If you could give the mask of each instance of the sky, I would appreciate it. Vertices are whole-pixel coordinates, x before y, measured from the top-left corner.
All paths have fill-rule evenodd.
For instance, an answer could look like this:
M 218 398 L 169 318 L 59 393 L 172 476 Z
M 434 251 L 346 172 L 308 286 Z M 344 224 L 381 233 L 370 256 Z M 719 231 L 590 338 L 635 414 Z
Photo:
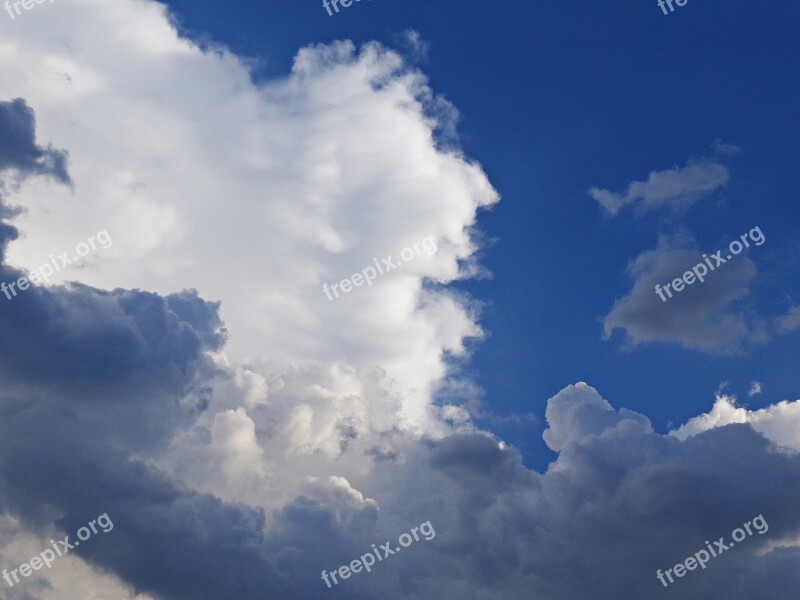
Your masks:
M 0 567 L 0 598 L 12 600 L 385 599 L 786 598 L 800 585 L 800 383 L 795 372 L 800 343 L 798 120 L 800 7 L 786 3 L 719 2 L 561 3 L 391 0 L 238 2 L 123 0 L 27 0 L 0 11 Z M 706 560 L 715 539 L 731 548 Z

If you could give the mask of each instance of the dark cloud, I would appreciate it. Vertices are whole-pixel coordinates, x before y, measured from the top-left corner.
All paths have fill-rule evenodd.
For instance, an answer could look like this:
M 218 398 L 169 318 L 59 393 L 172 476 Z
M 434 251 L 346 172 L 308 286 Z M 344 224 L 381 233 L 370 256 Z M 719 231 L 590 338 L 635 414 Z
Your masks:
M 44 147 L 37 145 L 35 137 L 36 124 L 34 112 L 23 99 L 18 98 L 10 101 L 0 101 L 0 141 L 0 173 L 6 171 L 5 176 L 6 181 L 17 182 L 26 177 L 41 175 L 49 176 L 65 184 L 71 183 L 67 168 L 67 152 L 54 149 L 50 146 Z
M 733 425 L 709 431 L 684 441 L 652 432 L 646 418 L 624 410 L 616 411 L 589 386 L 571 386 L 549 401 L 550 440 L 559 439 L 560 456 L 542 476 L 525 468 L 518 453 L 481 434 L 465 434 L 430 443 L 407 458 L 411 473 L 391 475 L 395 485 L 406 486 L 390 509 L 411 520 L 419 516 L 432 520 L 438 533 L 435 543 L 418 549 L 436 564 L 437 577 L 416 584 L 414 598 L 440 598 L 457 582 L 465 582 L 476 598 L 546 598 L 550 600 L 667 598 L 698 599 L 708 597 L 750 598 L 746 590 L 761 590 L 754 597 L 774 599 L 789 597 L 797 578 L 798 553 L 779 550 L 758 555 L 772 544 L 800 533 L 800 508 L 797 502 L 800 462 L 798 454 L 777 452 L 774 445 L 747 425 Z M 732 530 L 762 513 L 770 528 L 766 535 L 755 535 L 710 563 L 705 571 L 694 571 L 665 590 L 656 577 L 656 569 L 668 569 L 705 546 L 704 539 L 729 538 Z M 597 411 L 576 410 L 566 419 L 563 410 L 570 404 L 597 407 Z
M 20 209 L 8 206 L 4 201 L 4 194 L 8 188 L 14 189 L 27 178 L 40 175 L 49 176 L 65 184 L 72 184 L 67 169 L 67 152 L 55 150 L 50 147 L 43 148 L 36 144 L 35 119 L 34 112 L 22 98 L 9 101 L 0 101 L 0 264 L 4 264 L 7 244 L 18 237 L 18 230 L 5 221 L 19 214 Z
M 59 528 L 75 537 L 73 532 L 100 514 L 107 513 L 114 525 L 113 531 L 95 536 L 74 551 L 92 564 L 111 570 L 139 589 L 152 593 L 159 598 L 182 600 L 192 598 L 207 600 L 229 597 L 249 599 L 278 597 L 275 590 L 292 590 L 292 583 L 277 571 L 268 555 L 264 538 L 265 518 L 261 510 L 227 504 L 212 496 L 183 489 L 152 468 L 130 459 L 130 453 L 115 449 L 82 422 L 50 409 L 29 405 L 14 411 L 4 410 L 0 427 L 0 451 L 3 487 L 0 498 L 5 509 L 11 511 L 32 529 L 41 528 L 55 518 Z
M 224 336 L 216 304 L 203 302 L 193 290 L 162 297 L 149 292 L 119 290 L 107 292 L 80 285 L 63 288 L 32 288 L 0 309 L 0 488 L 0 505 L 35 531 L 55 522 L 66 533 L 72 534 L 94 517 L 107 511 L 116 528 L 80 547 L 76 553 L 94 564 L 115 572 L 137 588 L 166 599 L 268 598 L 294 587 L 272 564 L 264 539 L 265 518 L 261 510 L 227 504 L 214 497 L 188 490 L 132 457 L 146 455 L 204 410 L 209 383 L 218 373 L 205 353 L 222 347 Z M 3 276 L 12 272 L 3 266 Z

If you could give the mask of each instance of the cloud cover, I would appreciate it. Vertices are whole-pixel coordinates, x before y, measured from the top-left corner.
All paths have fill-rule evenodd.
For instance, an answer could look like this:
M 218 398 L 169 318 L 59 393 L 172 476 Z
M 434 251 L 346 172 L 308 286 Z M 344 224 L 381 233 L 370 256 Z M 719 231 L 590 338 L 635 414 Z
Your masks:
M 775 445 L 791 439 L 747 421 L 701 428 L 686 438 L 655 433 L 646 416 L 613 406 L 586 383 L 571 385 L 549 399 L 545 440 L 559 455 L 544 474 L 525 468 L 517 451 L 465 421 L 440 418 L 459 410 L 435 407 L 433 393 L 446 375 L 446 356 L 464 353 L 464 337 L 481 335 L 471 303 L 440 285 L 473 272 L 475 211 L 497 200 L 480 168 L 457 152 L 436 147 L 435 119 L 424 107 L 432 97 L 419 73 L 404 69 L 398 56 L 373 43 L 358 50 L 346 42 L 300 50 L 291 75 L 257 87 L 239 60 L 223 51 L 202 51 L 176 36 L 162 7 L 152 2 L 79 0 L 42 9 L 40 20 L 14 23 L 0 49 L 0 98 L 22 97 L 37 112 L 38 145 L 28 109 L 19 103 L 6 112 L 22 133 L 11 163 L 23 166 L 13 198 L 27 213 L 2 212 L 1 255 L 18 235 L 9 218 L 27 234 L 10 252 L 19 265 L 34 265 L 50 252 L 107 226 L 115 238 L 114 252 L 83 270 L 80 284 L 33 289 L 0 310 L 0 505 L 3 566 L 24 562 L 32 540 L 72 532 L 97 514 L 108 511 L 116 528 L 75 553 L 80 576 L 65 568 L 46 572 L 8 593 L 42 600 L 87 598 L 87 579 L 104 599 L 329 598 L 319 575 L 428 519 L 436 529 L 435 541 L 408 548 L 366 577 L 345 582 L 348 599 L 637 598 L 664 595 L 654 573 L 757 514 L 764 514 L 771 531 L 697 577 L 680 581 L 682 597 L 782 598 L 797 586 L 798 456 Z M 427 234 L 437 238 L 440 252 L 410 264 L 380 285 L 329 304 L 320 283 L 345 276 Z M 22 272 L 3 261 L 2 278 L 9 280 Z M 115 53 L 98 51 L 114 42 Z

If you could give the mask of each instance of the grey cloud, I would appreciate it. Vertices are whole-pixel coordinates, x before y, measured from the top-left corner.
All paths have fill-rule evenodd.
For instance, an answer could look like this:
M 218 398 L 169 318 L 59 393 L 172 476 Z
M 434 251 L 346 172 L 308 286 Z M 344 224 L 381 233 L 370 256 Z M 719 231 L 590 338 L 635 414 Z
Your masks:
M 745 255 L 741 255 L 710 271 L 703 282 L 696 281 L 663 302 L 655 292 L 655 286 L 671 282 L 703 261 L 703 254 L 694 248 L 694 241 L 683 235 L 668 237 L 662 235 L 657 248 L 643 252 L 628 266 L 628 272 L 634 283 L 630 292 L 615 302 L 611 310 L 603 319 L 605 335 L 609 337 L 616 329 L 624 330 L 630 345 L 654 342 L 673 342 L 692 349 L 723 354 L 734 354 L 741 351 L 746 343 L 754 343 L 766 340 L 766 326 L 760 319 L 733 304 L 748 295 L 757 271 L 755 264 Z
M 131 459 L 150 453 L 203 409 L 204 387 L 217 373 L 204 352 L 219 349 L 224 341 L 216 305 L 204 303 L 193 291 L 162 297 L 146 292 L 117 290 L 108 292 L 77 285 L 67 288 L 31 289 L 0 310 L 0 365 L 0 507 L 19 516 L 31 528 L 40 530 L 54 520 L 65 533 L 71 533 L 97 515 L 107 511 L 115 524 L 114 531 L 76 549 L 77 554 L 96 565 L 110 569 L 138 588 L 167 599 L 269 598 L 276 589 L 291 590 L 293 586 L 274 568 L 263 537 L 264 515 L 260 510 L 228 505 L 211 496 L 183 489 L 152 469 Z M 11 272 L 5 266 L 0 270 L 5 277 Z
M 71 183 L 67 168 L 67 152 L 54 149 L 50 146 L 42 147 L 35 142 L 35 132 L 36 126 L 34 112 L 23 99 L 18 98 L 10 101 L 0 101 L 0 141 L 0 172 L 6 171 L 17 172 L 11 181 L 18 181 L 22 178 L 37 175 L 46 175 L 66 184 Z M 6 173 L 6 181 L 10 175 Z
M 220 348 L 224 338 L 214 304 L 205 305 L 206 315 L 198 307 L 195 314 L 186 313 L 185 307 L 202 303 L 195 291 L 188 291 L 164 297 L 145 292 L 116 290 L 111 293 L 75 284 L 68 288 L 45 289 L 33 287 L 10 302 L 6 301 L 0 316 L 0 377 L 10 398 L 35 396 L 54 410 L 67 411 L 98 429 L 94 436 L 108 435 L 126 440 L 141 451 L 151 451 L 166 441 L 180 423 L 187 423 L 205 407 L 208 381 L 215 373 L 215 368 L 204 352 Z M 0 266 L 0 279 L 7 280 L 18 275 Z
M 113 532 L 92 537 L 91 541 L 75 549 L 75 553 L 92 564 L 111 570 L 139 589 L 166 599 L 271 598 L 279 588 L 289 593 L 292 584 L 277 571 L 268 555 L 263 534 L 264 516 L 260 510 L 226 504 L 211 496 L 180 488 L 149 467 L 130 460 L 128 453 L 117 451 L 109 444 L 92 438 L 92 429 L 53 411 L 26 407 L 14 412 L 4 411 L 1 425 L 0 458 L 3 486 L 0 500 L 5 510 L 11 510 L 33 529 L 41 528 L 56 516 L 56 525 L 66 534 L 72 534 L 92 518 L 107 512 L 114 524 Z
M 113 531 L 75 549 L 77 554 L 91 563 L 111 570 L 136 587 L 165 599 L 269 598 L 293 591 L 293 584 L 275 567 L 264 540 L 265 518 L 261 510 L 226 504 L 212 496 L 188 490 L 132 457 L 147 455 L 203 410 L 203 386 L 217 374 L 203 353 L 219 348 L 223 340 L 214 304 L 206 305 L 192 291 L 167 297 L 135 291 L 104 292 L 77 285 L 71 289 L 31 290 L 0 311 L 0 378 L 4 390 L 0 402 L 0 507 L 20 517 L 29 528 L 40 531 L 53 521 L 66 533 L 71 533 L 97 515 L 107 512 L 116 526 Z
M 631 411 L 616 411 L 591 387 L 581 384 L 567 388 L 550 400 L 548 414 L 551 436 L 561 441 L 558 459 L 541 475 L 525 468 L 518 453 L 481 434 L 464 434 L 429 443 L 410 452 L 407 470 L 392 473 L 394 501 L 382 506 L 410 519 L 422 515 L 436 525 L 436 543 L 419 549 L 435 566 L 436 577 L 401 580 L 408 598 L 454 597 L 453 590 L 469 589 L 473 598 L 542 598 L 568 600 L 588 597 L 613 600 L 678 597 L 690 600 L 708 597 L 710 589 L 715 597 L 747 598 L 756 588 L 758 597 L 773 599 L 787 597 L 797 579 L 798 553 L 780 550 L 759 554 L 773 543 L 800 533 L 800 514 L 792 483 L 800 474 L 800 455 L 775 452 L 774 445 L 747 425 L 733 425 L 702 433 L 686 441 L 652 432 L 645 418 Z M 730 536 L 730 531 L 762 513 L 770 527 L 768 534 L 755 537 L 665 590 L 656 578 L 656 570 L 670 568 L 704 546 L 704 540 Z M 568 418 L 563 418 L 572 403 L 578 405 Z
M 596 187 L 591 188 L 589 193 L 610 215 L 615 215 L 626 206 L 635 205 L 639 214 L 652 210 L 662 208 L 680 209 L 685 208 L 707 195 L 728 183 L 730 177 L 728 169 L 724 165 L 710 161 L 702 161 L 696 164 L 691 164 L 662 171 L 651 171 L 646 181 L 635 181 L 630 183 L 624 192 L 619 193 Z
M 9 101 L 0 101 L 0 264 L 4 264 L 7 244 L 18 237 L 17 229 L 5 221 L 19 214 L 21 209 L 8 206 L 3 197 L 9 188 L 14 189 L 25 179 L 35 176 L 49 176 L 65 184 L 72 184 L 67 169 L 67 153 L 50 147 L 43 148 L 36 143 L 36 129 L 34 112 L 22 98 Z

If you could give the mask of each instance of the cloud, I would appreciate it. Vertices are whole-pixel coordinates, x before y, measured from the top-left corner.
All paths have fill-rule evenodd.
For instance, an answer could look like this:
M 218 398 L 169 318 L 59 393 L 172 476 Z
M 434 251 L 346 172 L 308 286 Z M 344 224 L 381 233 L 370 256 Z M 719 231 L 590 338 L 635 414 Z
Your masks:
M 735 396 L 718 393 L 711 412 L 693 418 L 670 434 L 680 439 L 684 440 L 709 430 L 735 423 L 748 423 L 756 430 L 781 447 L 800 452 L 800 402 L 790 402 L 784 401 L 759 410 L 751 411 L 737 405 Z
M 546 443 L 553 450 L 558 452 L 567 444 L 584 438 L 590 435 L 598 435 L 618 427 L 640 427 L 646 431 L 650 430 L 650 421 L 643 416 L 623 409 L 618 415 L 607 401 L 603 399 L 595 389 L 582 382 L 568 387 L 549 400 L 546 414 L 548 427 L 543 436 Z
M 322 498 L 321 509 L 341 516 L 347 502 L 336 493 L 345 477 L 363 477 L 365 465 L 403 459 L 399 447 L 423 432 L 438 438 L 450 430 L 432 396 L 448 375 L 448 362 L 466 354 L 465 337 L 480 337 L 476 305 L 443 285 L 474 272 L 476 213 L 499 199 L 478 165 L 446 145 L 456 112 L 428 88 L 423 74 L 405 66 L 399 55 L 379 45 L 341 42 L 299 49 L 291 74 L 255 85 L 246 64 L 221 48 L 205 51 L 177 35 L 162 4 L 124 0 L 102 10 L 93 1 L 53 6 L 32 29 L 22 22 L 5 32 L 0 52 L 0 97 L 24 97 L 26 109 L 11 111 L 29 140 L 15 149 L 10 164 L 26 166 L 25 176 L 53 174 L 60 183 L 74 182 L 75 191 L 34 182 L 10 190 L 25 214 L 8 211 L 1 245 L 10 252 L 1 274 L 8 281 L 95 230 L 108 229 L 114 248 L 83 271 L 64 270 L 50 287 L 35 286 L 2 308 L 0 360 L 5 432 L 0 460 L 6 493 L 1 505 L 19 518 L 24 536 L 66 531 L 107 510 L 118 524 L 113 535 L 78 556 L 116 576 L 120 596 L 131 586 L 160 598 L 245 597 L 250 594 L 303 597 L 283 575 L 295 552 L 289 540 L 268 538 L 267 515 L 284 514 L 312 493 Z M 439 249 L 332 303 L 325 298 L 321 284 L 339 280 L 430 235 Z M 41 573 L 38 594 L 85 598 L 62 573 Z M 59 153 L 32 142 L 35 125 L 39 138 L 69 150 L 70 180 L 57 170 Z M 318 582 L 307 575 L 310 560 L 291 573 L 307 587 Z M 309 492 L 308 476 L 320 481 Z M 344 546 L 327 549 L 340 557 Z
M 17 191 L 22 182 L 40 176 L 50 177 L 65 184 L 71 183 L 67 170 L 67 155 L 65 151 L 54 150 L 50 146 L 43 148 L 37 145 L 35 131 L 36 126 L 34 113 L 24 100 L 18 98 L 9 102 L 0 100 L 0 139 L 4 140 L 0 148 L 0 261 L 5 261 L 7 247 L 10 242 L 17 239 L 18 231 L 7 220 L 21 214 L 21 209 L 8 206 L 4 201 L 5 194 L 9 191 Z
M 447 365 L 467 354 L 466 337 L 480 337 L 477 306 L 445 285 L 473 273 L 477 211 L 498 201 L 480 166 L 438 143 L 436 132 L 448 126 L 423 76 L 381 45 L 341 42 L 299 50 L 291 74 L 255 85 L 243 63 L 223 49 L 203 51 L 177 35 L 163 6 L 149 1 L 55 3 L 36 21 L 14 23 L 0 45 L 0 96 L 24 97 L 38 118 L 16 111 L 27 132 L 21 139 L 68 149 L 74 198 L 60 175 L 45 190 L 40 167 L 27 168 L 25 184 L 9 192 L 27 213 L 5 213 L 0 243 L 21 267 L 40 264 L 41 257 L 107 227 L 114 238 L 114 252 L 80 275 L 81 282 L 34 287 L 0 309 L 0 551 L 4 565 L 20 565 L 52 537 L 66 535 L 106 511 L 116 527 L 10 593 L 31 600 L 122 600 L 146 595 L 158 600 L 330 598 L 320 575 L 429 520 L 438 534 L 433 541 L 416 543 L 359 579 L 345 581 L 340 593 L 356 600 L 495 600 L 520 597 L 638 599 L 662 594 L 654 570 L 672 565 L 703 542 L 763 513 L 770 525 L 769 540 L 756 537 L 698 577 L 681 580 L 683 598 L 706 598 L 710 587 L 723 598 L 785 597 L 798 586 L 796 547 L 800 514 L 791 483 L 800 477 L 800 458 L 775 446 L 795 442 L 776 417 L 707 428 L 683 439 L 654 432 L 646 415 L 612 405 L 585 382 L 562 389 L 548 402 L 546 440 L 558 456 L 543 474 L 526 467 L 518 451 L 471 424 L 463 406 L 434 404 L 437 389 L 460 389 Z M 336 281 L 430 234 L 440 250 L 332 303 L 321 292 L 321 283 Z M 753 274 L 743 256 L 725 289 L 736 299 Z M 3 256 L 0 275 L 6 280 L 22 273 Z M 641 259 L 643 270 L 661 265 L 660 258 Z M 23 164 L 26 144 L 18 144 L 16 164 Z
M 49 176 L 63 183 L 71 183 L 67 170 L 67 152 L 49 147 L 40 147 L 35 140 L 35 118 L 33 110 L 26 103 L 24 99 L 18 98 L 11 101 L 0 101 L 0 137 L 3 141 L 0 151 L 0 172 L 12 171 L 4 174 L 4 182 L 18 182 L 23 178 L 39 175 Z
M 711 147 L 716 154 L 721 155 L 733 156 L 737 155 L 741 153 L 741 148 L 733 144 L 727 143 L 720 139 L 716 139 L 712 144 Z
M 411 59 L 420 62 L 427 62 L 430 48 L 430 44 L 422 38 L 422 36 L 416 30 L 406 30 L 395 36 L 399 45 L 403 46 Z
M 208 404 L 204 389 L 218 372 L 207 354 L 219 349 L 224 341 L 216 303 L 206 303 L 191 291 L 165 296 L 139 291 L 103 291 L 77 284 L 69 287 L 45 289 L 35 287 L 0 311 L 0 374 L 4 391 L 0 407 L 0 507 L 13 514 L 19 531 L 11 537 L 13 544 L 33 533 L 41 547 L 58 532 L 72 534 L 93 516 L 108 512 L 116 526 L 112 534 L 100 536 L 79 548 L 66 562 L 82 559 L 87 563 L 111 571 L 137 589 L 153 592 L 157 598 L 217 598 L 234 593 L 241 598 L 262 598 L 272 590 L 292 590 L 269 558 L 263 537 L 264 515 L 259 509 L 227 504 L 212 496 L 190 491 L 141 462 L 164 446 L 176 431 L 192 423 Z M 32 598 L 81 597 L 82 584 L 63 591 L 44 574 L 14 595 L 32 593 Z M 245 590 L 221 581 L 219 574 L 227 569 L 245 574 L 250 586 Z M 100 587 L 116 597 L 129 597 L 125 586 L 99 577 Z M 51 575 L 57 581 L 71 580 L 69 574 L 60 569 Z M 6 279 L 19 274 L 2 264 L 0 275 Z M 12 552 L 18 564 L 30 558 L 19 549 Z M 81 568 L 85 577 L 94 578 L 92 569 Z
M 0 408 L 0 471 L 3 483 L 0 504 L 44 539 L 47 529 L 73 533 L 93 516 L 108 512 L 116 526 L 113 532 L 75 550 L 77 555 L 93 565 L 112 570 L 136 588 L 154 593 L 159 598 L 218 598 L 234 592 L 241 598 L 262 597 L 272 589 L 291 589 L 268 558 L 262 534 L 264 516 L 261 510 L 225 504 L 217 498 L 185 489 L 140 462 L 205 409 L 203 388 L 214 375 L 215 368 L 205 355 L 220 341 L 204 328 L 216 325 L 198 310 L 196 319 L 186 320 L 185 306 L 202 302 L 190 293 L 164 299 L 143 292 L 105 293 L 82 287 L 41 292 L 32 290 L 25 302 L 14 303 L 0 315 L 4 344 L 0 354 L 4 396 Z M 248 591 L 220 582 L 219 572 L 228 568 L 243 574 L 253 587 Z
M 722 354 L 734 354 L 743 350 L 746 345 L 766 340 L 766 327 L 759 318 L 736 304 L 747 296 L 757 272 L 755 264 L 746 255 L 741 255 L 710 271 L 703 282 L 696 281 L 663 302 L 655 291 L 655 286 L 671 282 L 704 261 L 704 256 L 686 233 L 672 236 L 660 236 L 658 246 L 641 254 L 629 264 L 627 271 L 633 282 L 633 287 L 625 296 L 616 300 L 611 310 L 603 319 L 604 331 L 607 338 L 617 329 L 624 330 L 628 344 L 632 346 L 655 342 L 674 342 L 691 349 Z
M 558 448 L 558 457 L 542 475 L 524 468 L 517 453 L 486 434 L 464 433 L 429 442 L 423 450 L 415 449 L 403 468 L 395 465 L 381 477 L 402 514 L 425 514 L 437 528 L 438 547 L 426 546 L 419 551 L 437 550 L 415 579 L 414 598 L 454 597 L 463 591 L 470 598 L 546 597 L 558 600 L 582 597 L 589 587 L 596 599 L 658 597 L 665 593 L 655 575 L 657 569 L 670 568 L 707 539 L 729 536 L 732 529 L 763 513 L 770 526 L 769 535 L 754 538 L 700 575 L 680 580 L 681 598 L 700 599 L 712 588 L 717 593 L 744 598 L 762 585 L 767 598 L 788 592 L 796 578 L 788 570 L 798 559 L 792 548 L 771 548 L 770 541 L 795 537 L 800 525 L 800 512 L 783 482 L 794 480 L 800 466 L 798 455 L 773 452 L 773 441 L 744 424 L 716 428 L 684 440 L 654 433 L 646 417 L 624 409 L 617 411 L 590 386 L 582 382 L 558 392 L 548 403 L 547 443 Z M 375 495 L 383 511 L 392 509 L 380 499 L 383 490 Z M 411 585 L 410 573 L 400 584 Z
M 60 284 L 75 279 L 101 289 L 144 289 L 164 296 L 191 288 L 204 298 L 219 302 L 229 336 L 226 353 L 234 361 L 256 361 L 267 355 L 290 363 L 312 361 L 330 364 L 342 360 L 359 369 L 384 368 L 399 390 L 407 423 L 435 430 L 429 408 L 431 395 L 448 372 L 447 356 L 465 356 L 467 338 L 481 338 L 477 306 L 445 284 L 474 275 L 480 236 L 474 232 L 478 212 L 499 199 L 480 166 L 452 146 L 456 111 L 430 89 L 423 73 L 405 64 L 400 54 L 373 42 L 358 48 L 348 40 L 299 48 L 290 73 L 255 83 L 248 64 L 221 47 L 206 51 L 176 33 L 162 4 L 123 0 L 107 11 L 85 0 L 62 6 L 54 4 L 32 30 L 20 21 L 7 29 L 0 53 L 0 97 L 21 96 L 36 110 L 40 136 L 68 150 L 75 191 L 28 186 L 13 198 L 28 211 L 15 222 L 26 234 L 9 247 L 9 262 L 30 269 L 97 231 L 107 230 L 115 244 L 84 269 L 64 268 L 52 280 Z M 423 255 L 331 302 L 322 290 L 390 256 L 396 264 L 403 249 L 430 236 L 439 251 Z M 114 54 L 95 49 L 114 46 Z
M 720 163 L 705 159 L 696 163 L 661 171 L 651 171 L 646 181 L 635 181 L 630 183 L 624 192 L 618 193 L 593 186 L 588 193 L 612 216 L 627 206 L 635 205 L 639 215 L 652 210 L 667 208 L 674 210 L 683 209 L 727 184 L 730 177 L 728 169 Z
M 787 313 L 787 314 L 775 319 L 775 325 L 778 330 L 784 333 L 793 331 L 800 328 L 800 306 L 793 306 Z
M 370 379 L 350 369 L 299 371 L 273 378 L 203 359 L 218 349 L 218 322 L 208 318 L 197 298 L 189 294 L 185 305 L 147 299 L 151 310 L 143 311 L 120 291 L 107 298 L 87 287 L 56 289 L 35 298 L 41 304 L 81 301 L 94 314 L 111 300 L 119 305 L 116 321 L 154 343 L 150 352 L 175 360 L 175 368 L 166 368 L 162 361 L 126 361 L 99 380 L 94 396 L 82 397 L 82 380 L 58 379 L 58 385 L 34 386 L 46 376 L 41 370 L 5 386 L 0 423 L 0 503 L 19 523 L 3 556 L 13 565 L 28 559 L 23 541 L 35 548 L 51 537 L 71 532 L 101 512 L 109 512 L 116 528 L 74 552 L 83 579 L 97 580 L 109 598 L 133 598 L 133 589 L 159 599 L 327 597 L 330 593 L 319 580 L 319 570 L 335 568 L 428 519 L 438 532 L 434 542 L 417 543 L 361 579 L 348 581 L 347 595 L 355 600 L 457 598 L 490 600 L 534 594 L 558 600 L 575 599 L 588 584 L 597 598 L 633 599 L 660 594 L 654 570 L 673 565 L 693 549 L 763 512 L 770 527 L 769 536 L 754 538 L 700 577 L 681 581 L 683 598 L 704 598 L 709 585 L 730 598 L 751 598 L 754 588 L 777 597 L 793 587 L 797 563 L 790 540 L 800 534 L 800 514 L 791 489 L 782 483 L 800 477 L 798 454 L 773 452 L 773 444 L 796 449 L 800 402 L 786 403 L 746 416 L 693 420 L 677 434 L 656 435 L 645 416 L 623 408 L 617 410 L 587 383 L 568 386 L 548 401 L 546 441 L 559 455 L 544 474 L 525 468 L 518 452 L 485 432 L 463 432 L 432 439 L 403 432 L 389 422 L 367 426 L 372 415 L 355 408 L 382 395 L 379 375 L 354 398 L 347 387 Z M 63 570 L 41 573 L 26 590 L 36 600 L 79 599 L 82 588 Z M 349 445 L 327 444 L 314 424 L 319 409 L 327 402 L 335 412 L 355 417 Z M 42 340 L 60 340 L 78 315 L 44 310 L 36 327 Z M 143 435 L 154 419 L 130 420 L 122 411 L 128 406 L 171 423 L 172 451 Z M 119 323 L 104 319 L 83 335 L 85 352 L 106 347 Z M 72 350 L 49 358 L 47 365 L 57 374 L 74 359 Z M 307 404 L 308 423 L 296 439 L 288 424 L 298 425 L 299 397 Z M 147 370 L 161 390 L 139 387 Z M 176 336 L 165 324 L 170 313 L 177 329 L 193 335 Z M 204 406 L 192 401 L 195 388 L 206 389 Z M 111 426 L 115 421 L 133 431 L 127 436 Z M 344 475 L 322 475 L 328 469 Z

